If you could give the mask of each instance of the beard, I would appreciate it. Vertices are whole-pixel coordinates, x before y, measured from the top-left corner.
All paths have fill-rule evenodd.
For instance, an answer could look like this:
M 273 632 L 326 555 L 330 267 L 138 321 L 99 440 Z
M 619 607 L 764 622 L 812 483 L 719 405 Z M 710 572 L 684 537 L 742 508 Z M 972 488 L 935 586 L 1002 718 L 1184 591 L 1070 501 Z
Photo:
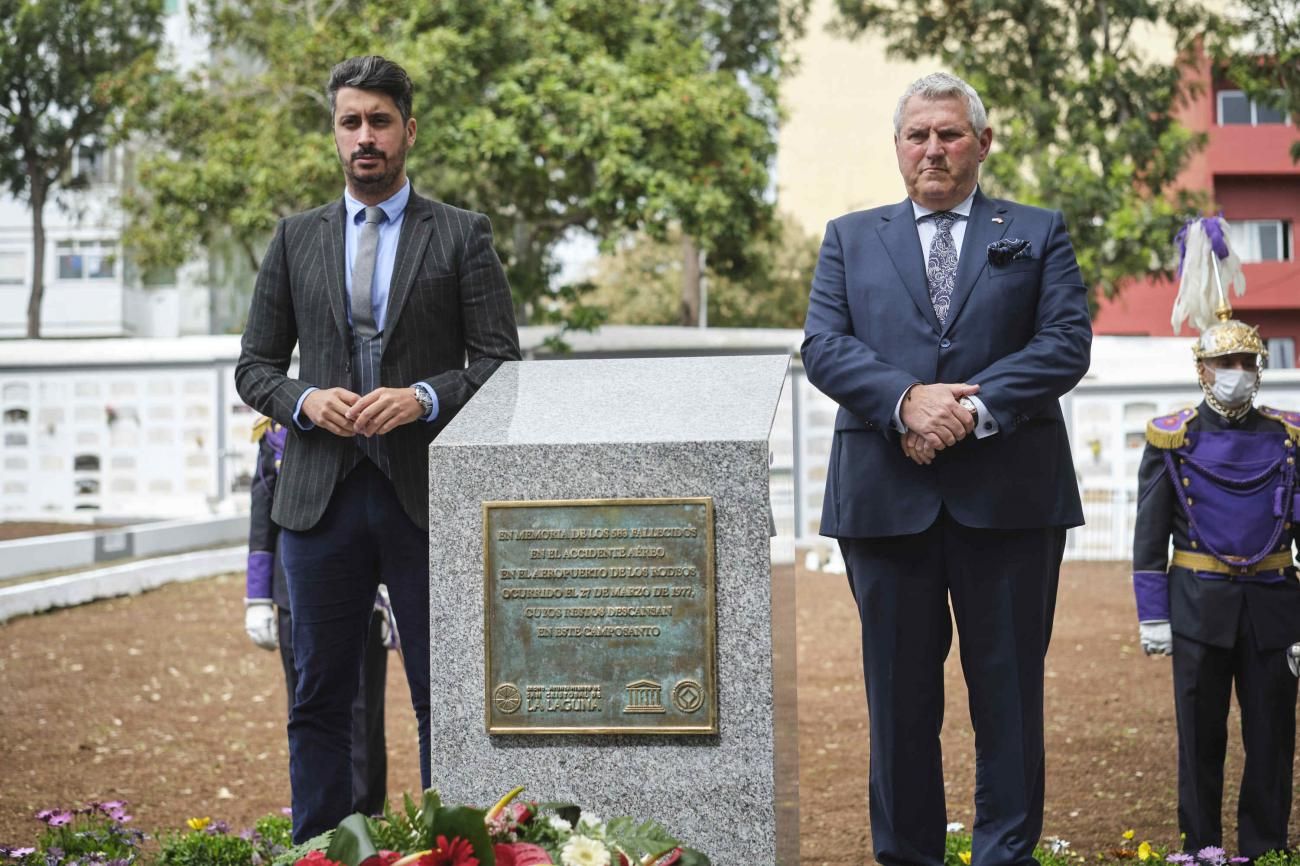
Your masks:
M 356 190 L 369 193 L 379 193 L 392 190 L 403 175 L 407 147 L 403 141 L 398 152 L 391 155 L 374 148 L 360 148 L 345 158 L 340 151 L 339 157 L 348 185 Z M 356 160 L 368 157 L 382 159 L 383 170 L 360 174 L 355 167 Z

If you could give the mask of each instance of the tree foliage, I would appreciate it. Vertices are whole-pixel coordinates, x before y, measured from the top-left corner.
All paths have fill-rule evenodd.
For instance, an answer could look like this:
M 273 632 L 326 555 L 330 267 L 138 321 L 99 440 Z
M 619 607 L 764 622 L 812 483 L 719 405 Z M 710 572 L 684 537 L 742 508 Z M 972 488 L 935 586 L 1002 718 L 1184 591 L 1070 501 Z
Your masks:
M 121 108 L 137 96 L 129 86 L 153 69 L 162 31 L 162 0 L 0 0 L 0 141 L 0 180 L 11 194 L 30 203 L 34 245 L 33 282 L 27 317 L 27 335 L 39 338 L 44 282 L 44 209 L 52 193 L 78 185 L 70 170 L 78 145 L 106 145 L 117 136 L 124 113 Z
M 1252 98 L 1283 109 L 1295 121 L 1300 120 L 1300 2 L 1296 0 L 1238 0 L 1226 12 L 1223 26 L 1214 34 L 1207 47 L 1220 65 L 1226 78 L 1241 88 Z M 1291 158 L 1300 163 L 1300 138 L 1291 145 Z
M 762 25 L 742 20 L 745 38 L 723 27 L 752 4 L 645 3 L 638 0 L 431 0 L 358 2 L 313 0 L 251 0 L 238 4 L 210 0 L 199 22 L 213 45 L 214 61 L 187 78 L 173 78 L 145 114 L 163 146 L 139 165 L 139 192 L 130 200 L 132 246 L 145 263 L 175 265 L 226 234 L 255 257 L 276 217 L 327 201 L 342 189 L 322 90 L 332 64 L 351 54 L 380 53 L 404 65 L 414 81 L 418 140 L 406 164 L 416 190 L 490 215 L 522 322 L 551 320 L 562 312 L 570 323 L 591 324 L 600 320 L 575 287 L 554 286 L 556 245 L 568 231 L 586 231 L 608 244 L 634 231 L 662 238 L 675 225 L 724 263 L 742 268 L 746 239 L 770 222 L 769 169 L 775 146 L 773 74 L 779 57 L 764 34 L 781 19 L 759 15 Z
M 792 216 L 779 214 L 773 232 L 752 240 L 746 256 L 750 264 L 743 279 L 707 268 L 707 320 L 710 326 L 801 328 L 806 314 L 808 294 L 820 247 L 819 238 L 806 233 Z M 680 232 L 674 231 L 661 241 L 642 234 L 623 243 L 612 253 L 600 259 L 592 279 L 591 303 L 608 311 L 608 322 L 619 324 L 654 325 L 677 324 L 683 258 Z
M 1173 112 L 1189 94 L 1186 72 L 1196 43 L 1212 20 L 1200 4 L 1169 0 L 1097 0 L 1081 3 L 1058 0 L 837 0 L 843 30 L 851 36 L 869 30 L 883 35 L 892 55 L 913 60 L 932 58 L 973 84 L 985 103 L 996 133 L 993 153 L 985 165 L 982 182 L 992 193 L 1064 211 L 1086 283 L 1110 297 L 1129 279 L 1169 273 L 1173 237 L 1187 215 L 1204 206 L 1204 195 L 1179 188 L 1176 178 L 1203 140 L 1177 123 Z M 1173 57 L 1161 58 L 1159 44 L 1171 38 Z

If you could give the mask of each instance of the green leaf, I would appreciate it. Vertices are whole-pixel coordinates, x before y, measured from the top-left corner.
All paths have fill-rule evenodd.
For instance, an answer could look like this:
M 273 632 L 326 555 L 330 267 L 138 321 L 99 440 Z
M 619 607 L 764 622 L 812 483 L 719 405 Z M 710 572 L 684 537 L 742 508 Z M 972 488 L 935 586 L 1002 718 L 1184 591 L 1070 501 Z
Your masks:
M 651 854 L 658 854 L 679 846 L 680 842 L 663 827 L 651 819 L 640 823 L 629 817 L 619 817 L 606 822 L 606 834 L 610 840 L 629 853 L 635 853 L 638 858 Z
M 343 863 L 347 866 L 358 866 L 365 860 L 377 854 L 378 850 L 371 838 L 366 817 L 360 814 L 351 814 L 338 825 L 330 842 L 326 855 L 328 859 Z
M 459 837 L 468 841 L 472 846 L 481 866 L 495 866 L 495 854 L 485 824 L 486 810 L 476 809 L 469 807 L 460 806 L 449 808 L 438 808 L 430 825 L 430 833 L 436 841 L 438 836 L 444 836 L 449 840 Z

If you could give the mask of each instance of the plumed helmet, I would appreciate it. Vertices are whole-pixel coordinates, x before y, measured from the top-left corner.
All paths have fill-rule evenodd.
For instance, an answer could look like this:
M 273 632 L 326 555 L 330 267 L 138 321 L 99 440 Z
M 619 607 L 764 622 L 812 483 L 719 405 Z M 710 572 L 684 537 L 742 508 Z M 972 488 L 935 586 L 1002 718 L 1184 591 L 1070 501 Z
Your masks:
M 1241 353 L 1253 354 L 1267 359 L 1268 351 L 1256 328 L 1236 319 L 1226 317 L 1204 330 L 1192 348 L 1194 357 L 1199 360 Z
M 1171 323 L 1176 334 L 1185 320 L 1202 332 L 1192 349 L 1196 361 L 1239 353 L 1247 353 L 1267 358 L 1268 352 L 1256 328 L 1232 318 L 1232 308 L 1228 298 L 1230 288 L 1237 297 L 1245 293 L 1245 280 L 1240 261 L 1229 246 L 1226 223 L 1221 216 L 1190 219 L 1178 234 L 1180 285 L 1175 301 Z

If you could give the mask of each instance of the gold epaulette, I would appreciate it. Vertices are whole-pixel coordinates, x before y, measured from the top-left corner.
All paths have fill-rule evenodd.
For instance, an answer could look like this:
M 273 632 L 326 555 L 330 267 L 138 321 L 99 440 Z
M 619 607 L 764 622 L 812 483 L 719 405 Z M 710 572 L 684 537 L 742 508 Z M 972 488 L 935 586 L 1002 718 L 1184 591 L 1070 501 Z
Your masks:
M 1197 414 L 1195 408 L 1187 408 L 1178 412 L 1168 415 L 1155 418 L 1148 422 L 1146 429 L 1146 441 L 1154 447 L 1167 450 L 1182 447 L 1185 443 L 1188 424 Z
M 1264 406 L 1260 406 L 1257 411 L 1264 416 L 1282 424 L 1294 442 L 1300 434 L 1300 412 L 1294 412 L 1276 409 Z
M 273 423 L 271 418 L 263 416 L 256 421 L 252 428 L 251 441 L 255 443 L 259 442 L 268 431 Z

